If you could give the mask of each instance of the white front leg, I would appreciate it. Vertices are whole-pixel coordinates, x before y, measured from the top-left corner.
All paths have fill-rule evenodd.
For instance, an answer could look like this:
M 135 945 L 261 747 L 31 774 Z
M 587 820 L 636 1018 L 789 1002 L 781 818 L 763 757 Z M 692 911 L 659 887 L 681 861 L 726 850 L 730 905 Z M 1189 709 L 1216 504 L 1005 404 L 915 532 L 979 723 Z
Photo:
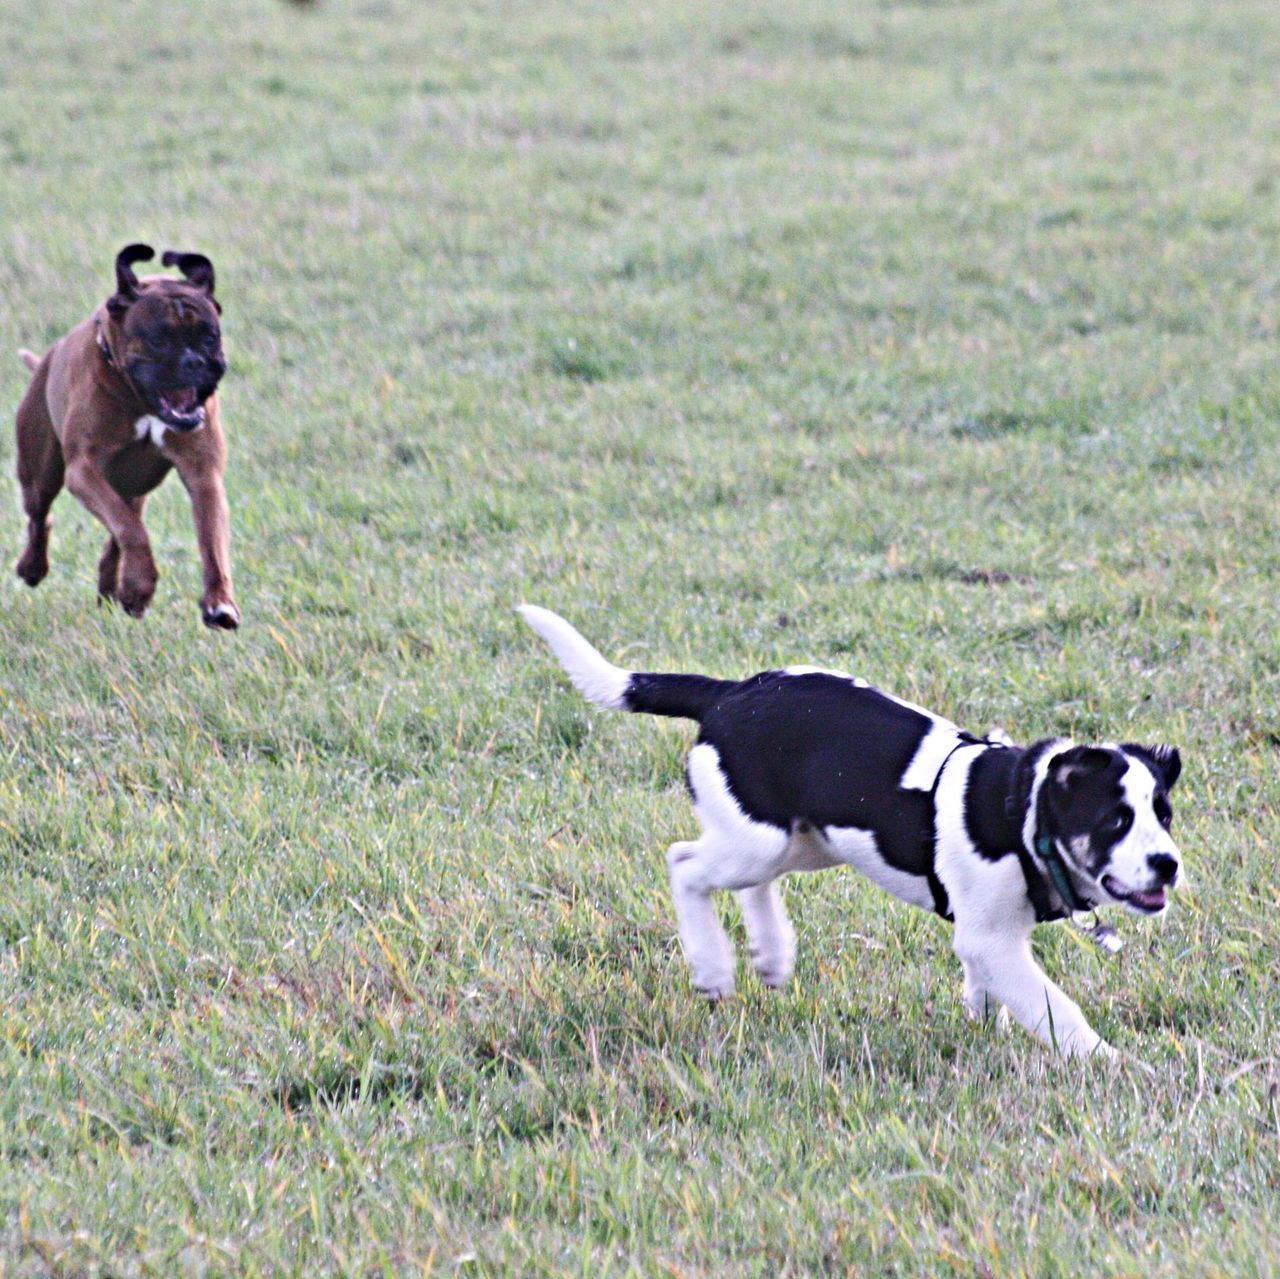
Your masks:
M 983 987 L 971 968 L 965 964 L 965 976 L 963 994 L 963 1000 L 966 1011 L 970 1019 L 977 1022 L 994 1021 L 996 1029 L 1001 1032 L 1007 1030 L 1010 1019 L 1008 1009 L 995 997 Z
M 1031 952 L 1030 937 L 1036 920 L 1019 859 L 1011 853 L 992 861 L 978 852 L 970 838 L 966 818 L 966 786 L 972 762 L 988 748 L 978 745 L 957 751 L 937 784 L 937 837 L 935 869 L 949 896 L 956 923 L 953 946 L 965 970 L 965 1003 L 971 1015 L 988 1015 L 1003 1005 L 1021 1025 L 1068 1057 L 1114 1053 L 1090 1026 L 1078 1006 L 1040 969 Z
M 1086 1056 L 1096 1052 L 1109 1056 L 1115 1053 L 1090 1026 L 1079 1007 L 1043 972 L 1032 955 L 1029 937 L 957 924 L 953 946 L 966 971 L 966 995 L 981 992 L 985 1003 L 1003 1004 L 1020 1024 L 1066 1057 Z

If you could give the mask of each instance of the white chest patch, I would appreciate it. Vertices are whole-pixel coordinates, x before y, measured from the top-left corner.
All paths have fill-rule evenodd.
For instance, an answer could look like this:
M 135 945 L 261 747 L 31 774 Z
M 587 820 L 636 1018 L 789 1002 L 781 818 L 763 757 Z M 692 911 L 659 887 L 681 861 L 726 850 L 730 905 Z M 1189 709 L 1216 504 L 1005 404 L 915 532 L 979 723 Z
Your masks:
M 162 446 L 164 434 L 169 429 L 166 423 L 154 415 L 147 415 L 138 419 L 135 423 L 135 433 L 138 441 L 148 437 L 157 448 Z

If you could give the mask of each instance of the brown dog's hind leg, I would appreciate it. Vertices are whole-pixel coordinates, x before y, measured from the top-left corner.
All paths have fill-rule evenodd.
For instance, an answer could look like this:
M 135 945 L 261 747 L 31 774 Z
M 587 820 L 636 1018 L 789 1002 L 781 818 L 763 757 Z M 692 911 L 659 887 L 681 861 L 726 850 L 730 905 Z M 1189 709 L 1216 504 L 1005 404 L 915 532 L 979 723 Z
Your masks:
M 30 489 L 23 487 L 23 506 L 28 519 L 27 544 L 15 567 L 17 575 L 29 586 L 36 587 L 48 573 L 48 540 L 52 522 L 49 515 L 51 505 L 61 488 L 63 475 L 59 451 L 56 468 L 52 466 L 42 477 L 43 483 Z
M 16 420 L 17 475 L 22 492 L 22 505 L 28 521 L 27 544 L 16 565 L 16 573 L 30 586 L 35 587 L 48 573 L 48 541 L 51 524 L 48 511 L 63 486 L 65 472 L 63 454 L 49 417 L 45 397 L 45 371 L 38 369 L 19 407 Z

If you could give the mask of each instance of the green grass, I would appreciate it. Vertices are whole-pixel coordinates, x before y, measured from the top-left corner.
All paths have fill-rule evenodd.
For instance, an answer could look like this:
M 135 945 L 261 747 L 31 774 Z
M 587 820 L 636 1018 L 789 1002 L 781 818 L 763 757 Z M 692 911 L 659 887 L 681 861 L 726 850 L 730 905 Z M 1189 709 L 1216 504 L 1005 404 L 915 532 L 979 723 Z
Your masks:
M 0 1 L 0 400 L 15 406 L 27 375 L 10 350 L 50 342 L 107 294 L 113 253 L 130 239 L 207 252 L 216 262 L 232 364 L 224 392 L 241 633 L 204 633 L 187 500 L 171 480 L 148 511 L 162 582 L 145 623 L 94 606 L 99 527 L 66 495 L 56 506 L 52 574 L 38 591 L 0 583 L 0 1276 L 667 1275 L 1251 1276 L 1280 1274 L 1280 962 L 1277 957 L 1280 316 L 1280 14 L 1269 0 L 1019 3 L 409 4 L 27 5 Z M 837 872 L 788 883 L 802 954 L 793 986 L 705 1008 L 688 987 L 665 887 L 664 847 L 694 830 L 680 775 L 688 727 L 588 711 L 510 608 L 523 599 L 558 608 L 628 664 L 738 675 L 787 660 L 838 664 L 981 730 L 1175 741 L 1188 766 L 1174 798 L 1192 885 L 1161 923 L 1118 919 L 1128 949 L 1105 962 L 1065 930 L 1041 929 L 1037 949 L 1125 1061 L 1062 1066 L 1021 1031 L 1002 1038 L 965 1022 L 947 926 Z M 11 484 L 5 559 L 20 550 L 21 519 Z

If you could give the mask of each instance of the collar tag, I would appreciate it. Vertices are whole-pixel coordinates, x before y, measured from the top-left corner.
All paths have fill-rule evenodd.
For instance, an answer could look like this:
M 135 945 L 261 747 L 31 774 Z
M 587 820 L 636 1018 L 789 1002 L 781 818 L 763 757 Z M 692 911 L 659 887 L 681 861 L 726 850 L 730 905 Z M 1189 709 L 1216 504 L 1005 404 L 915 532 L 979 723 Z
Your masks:
M 1070 919 L 1074 927 L 1100 950 L 1109 955 L 1119 954 L 1125 944 L 1114 928 L 1098 919 L 1096 912 L 1075 912 Z M 1092 924 L 1086 922 L 1091 916 Z

